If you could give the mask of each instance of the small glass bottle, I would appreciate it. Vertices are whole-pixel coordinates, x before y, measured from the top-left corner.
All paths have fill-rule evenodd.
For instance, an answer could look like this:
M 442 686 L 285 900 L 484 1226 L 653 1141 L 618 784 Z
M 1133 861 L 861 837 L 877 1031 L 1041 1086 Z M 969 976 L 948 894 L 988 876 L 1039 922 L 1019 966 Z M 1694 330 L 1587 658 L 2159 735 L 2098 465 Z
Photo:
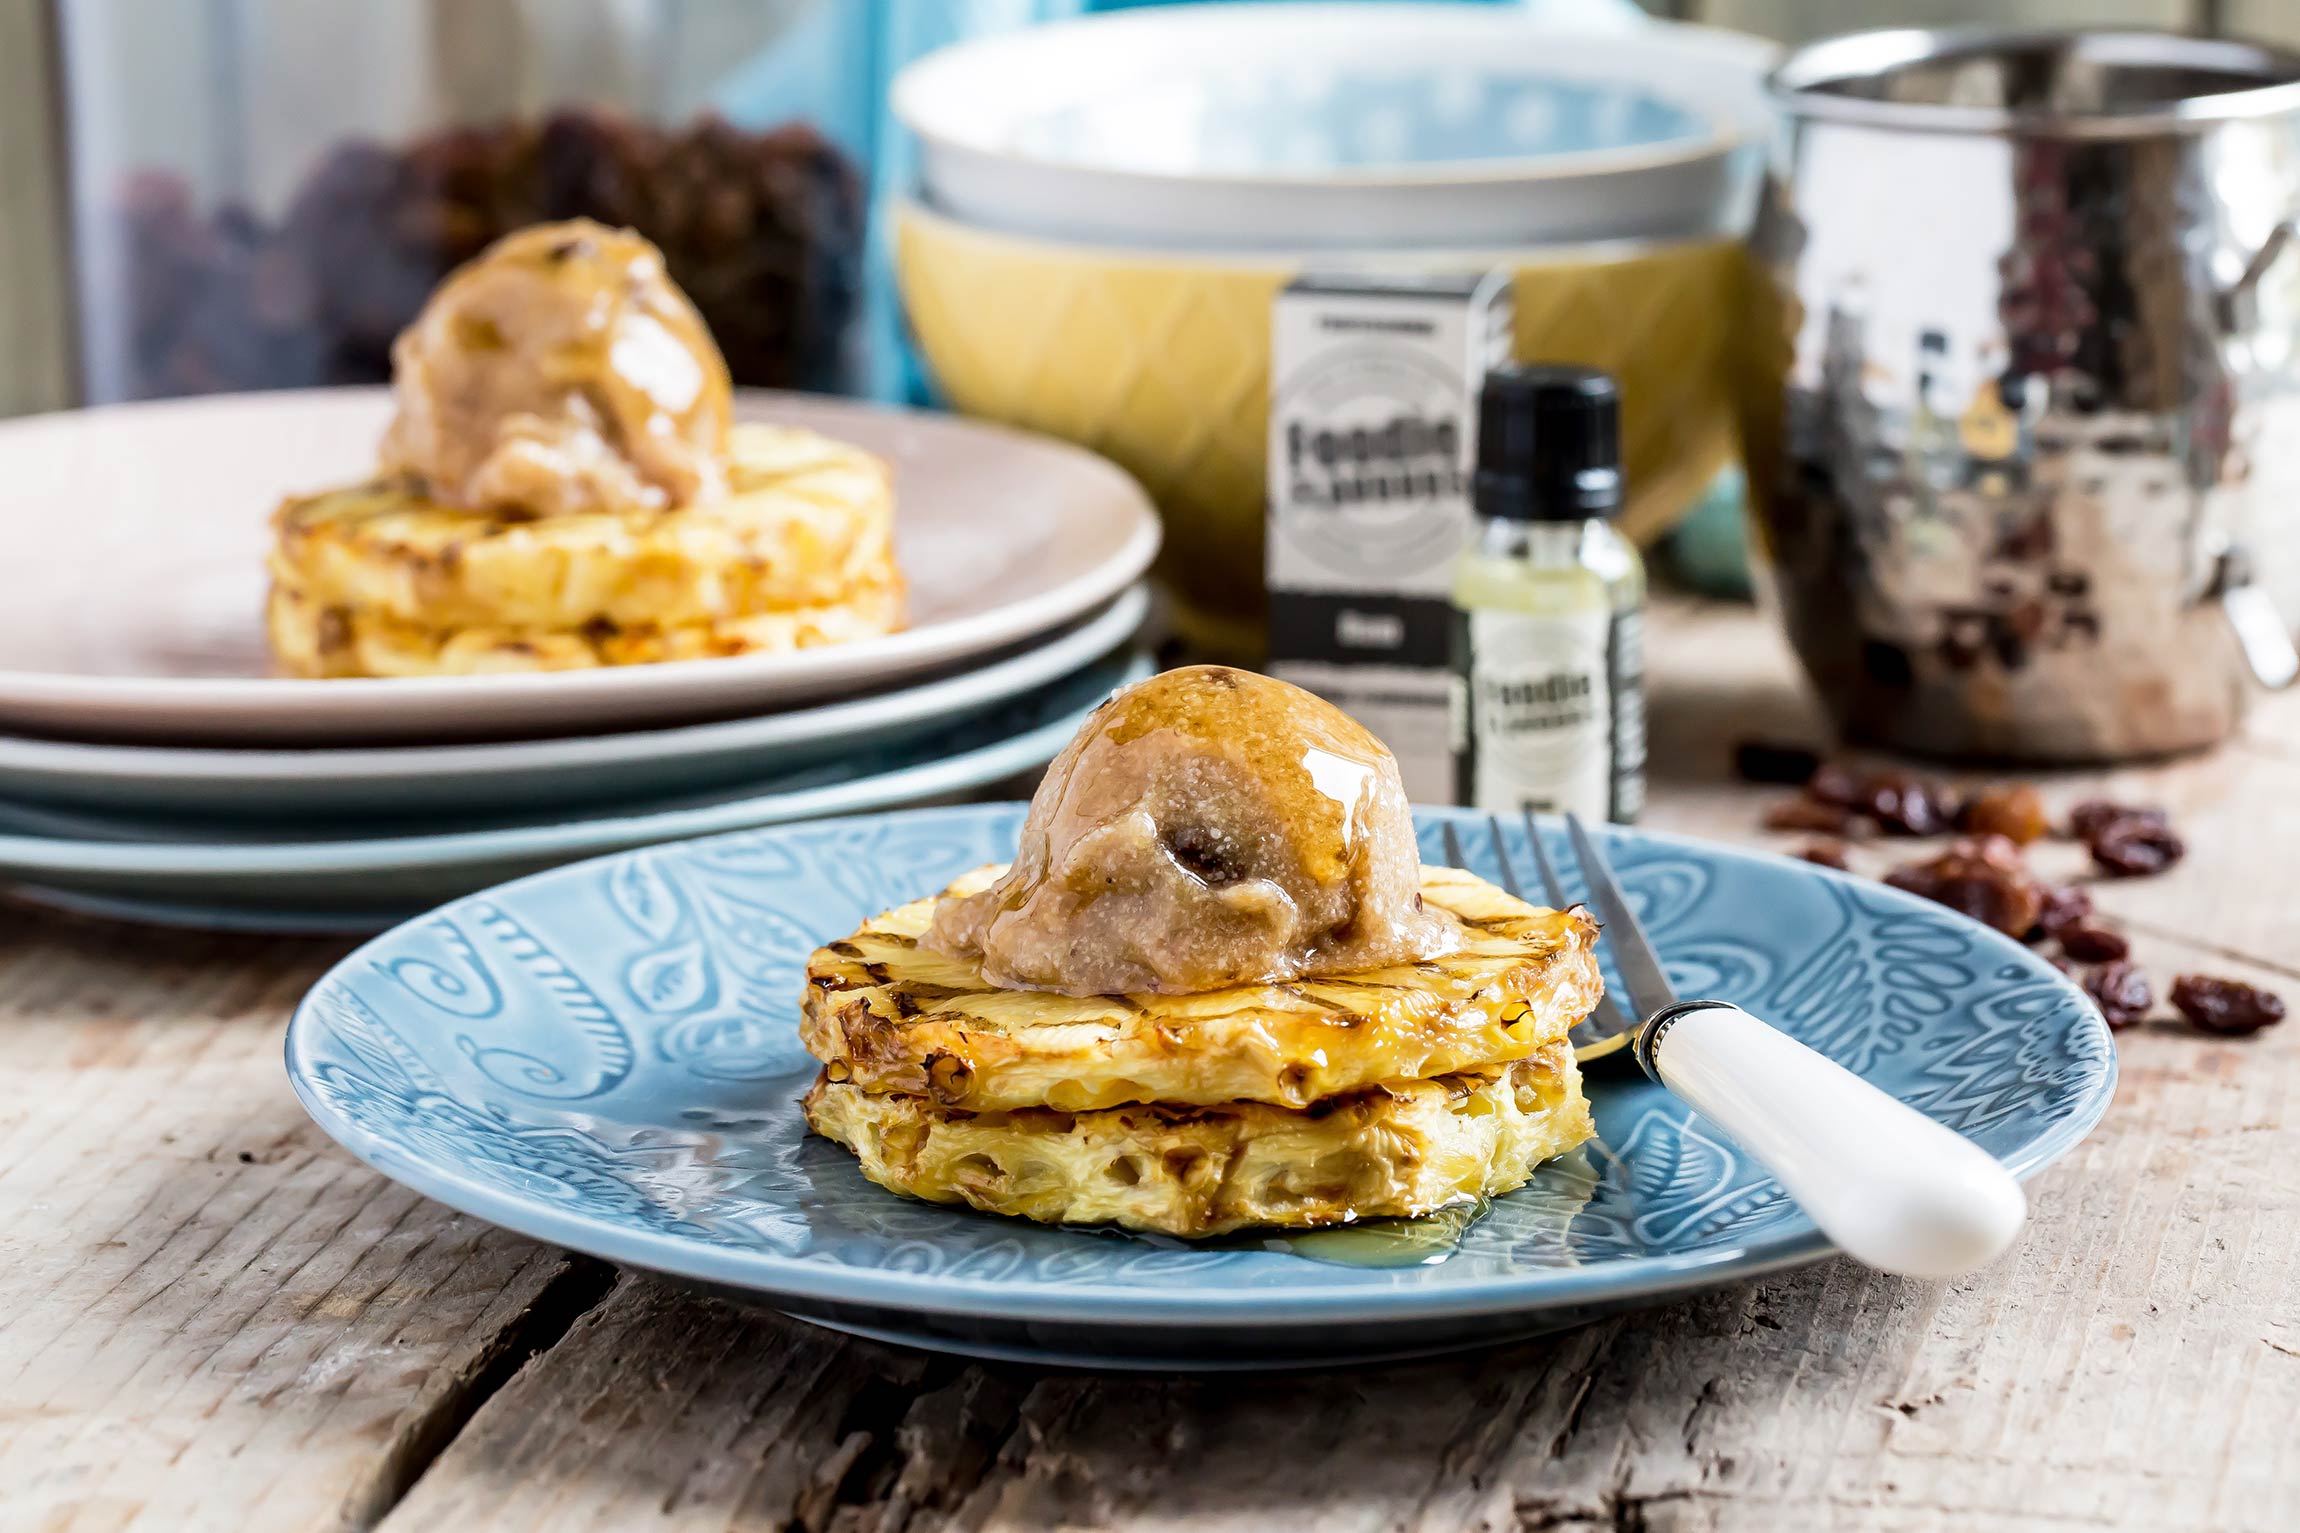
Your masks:
M 1646 752 L 1642 628 L 1646 578 L 1638 552 L 1611 524 L 1622 503 L 1617 384 L 1603 372 L 1573 367 L 1504 368 L 1488 376 L 1480 402 L 1475 531 L 1456 568 L 1451 695 L 1457 802 L 1493 812 L 1569 812 L 1627 823 L 1643 809 Z

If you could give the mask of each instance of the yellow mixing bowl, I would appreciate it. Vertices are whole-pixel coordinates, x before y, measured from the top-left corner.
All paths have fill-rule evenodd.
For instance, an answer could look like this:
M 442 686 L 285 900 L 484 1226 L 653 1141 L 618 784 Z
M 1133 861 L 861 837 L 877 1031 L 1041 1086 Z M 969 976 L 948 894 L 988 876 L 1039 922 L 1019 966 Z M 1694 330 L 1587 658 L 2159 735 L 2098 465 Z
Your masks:
M 922 355 L 951 404 L 965 413 L 1059 436 L 1102 453 L 1135 474 L 1159 504 L 1167 527 L 1160 567 L 1183 604 L 1192 636 L 1209 649 L 1249 657 L 1262 647 L 1265 465 L 1272 296 L 1313 260 L 1272 254 L 1214 255 L 1106 248 L 979 230 L 909 203 L 896 208 L 894 232 L 898 285 Z M 1492 253 L 1395 253 L 1314 263 L 1422 271 L 1509 267 L 1515 276 L 1517 358 L 1598 366 L 1620 378 L 1629 502 L 1624 529 L 1644 541 L 1669 528 L 1735 452 L 1733 408 L 1737 300 L 1745 256 L 1733 240 Z

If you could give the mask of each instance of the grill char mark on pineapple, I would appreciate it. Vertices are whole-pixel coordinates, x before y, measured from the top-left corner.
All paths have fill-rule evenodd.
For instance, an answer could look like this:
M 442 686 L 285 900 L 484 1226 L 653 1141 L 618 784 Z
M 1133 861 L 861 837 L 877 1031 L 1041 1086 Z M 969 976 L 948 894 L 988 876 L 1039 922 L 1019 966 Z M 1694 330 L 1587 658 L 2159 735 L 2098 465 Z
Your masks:
M 803 1012 L 802 1039 L 819 1058 L 844 1060 L 867 1091 L 929 1094 L 926 1059 L 938 1053 L 963 1060 L 969 1072 L 963 1105 L 990 1112 L 1042 1101 L 1070 1111 L 1161 1099 L 1195 1106 L 1243 1099 L 1297 1107 L 1378 1081 L 1492 1066 L 1538 1051 L 1593 1006 L 1601 985 L 1589 947 L 1596 929 L 1585 913 L 1537 911 L 1454 869 L 1424 869 L 1426 898 L 1462 921 L 1468 941 L 1449 958 L 1391 970 L 1196 995 L 1079 998 L 996 989 L 978 981 L 967 963 L 917 946 L 933 902 L 919 901 L 876 918 L 853 936 L 816 952 Z M 980 869 L 957 887 L 981 887 L 996 871 Z

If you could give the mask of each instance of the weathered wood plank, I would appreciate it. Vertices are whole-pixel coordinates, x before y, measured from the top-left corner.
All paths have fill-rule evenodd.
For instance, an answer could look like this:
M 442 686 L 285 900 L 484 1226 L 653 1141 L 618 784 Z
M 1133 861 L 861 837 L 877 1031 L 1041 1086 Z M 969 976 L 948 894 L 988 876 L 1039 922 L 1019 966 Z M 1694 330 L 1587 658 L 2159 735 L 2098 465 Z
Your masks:
M 980 1476 L 1011 1425 L 1023 1382 L 917 1354 L 869 1346 L 640 1277 L 626 1277 L 609 1300 L 509 1384 L 384 1522 L 386 1532 L 461 1526 L 553 1529 L 832 1526 L 864 1496 L 876 1515 L 947 1509 L 970 1476 Z
M 0 1526 L 31 1529 L 313 1529 L 369 1526 L 467 1413 L 467 1401 L 550 1337 L 553 1317 L 603 1288 L 601 1271 L 459 1217 L 370 1173 L 327 1143 L 292 1100 L 278 1059 L 283 1016 L 330 952 L 312 944 L 147 933 L 0 908 Z
M 2215 1043 L 2168 1023 L 2124 1036 L 2125 1088 L 2104 1129 L 2036 1187 L 2033 1231 L 2007 1263 L 1970 1281 L 1934 1288 L 1835 1263 L 1479 1358 L 1306 1378 L 1153 1380 L 979 1368 L 868 1346 L 634 1276 L 489 1402 L 384 1525 L 387 1531 L 443 1527 L 884 1530 L 914 1528 L 1335 1529 L 1780 1527 L 2278 1529 L 2300 1487 L 2300 1325 L 2290 1301 L 2300 1274 L 2300 1032 Z M 2190 966 L 2270 978 L 2191 947 L 2144 937 L 2136 956 L 2162 976 Z
M 2104 1129 L 2037 1187 L 2033 1233 L 2000 1269 L 1943 1289 L 1902 1283 L 1834 1263 L 1480 1358 L 1308 1378 L 1147 1381 L 974 1366 L 869 1346 L 632 1275 L 596 1304 L 603 1275 L 400 1193 L 325 1145 L 286 1093 L 277 1059 L 279 1019 L 330 954 L 318 945 L 153 934 L 0 911 L 0 1527 L 431 1528 L 1179 1529 L 1710 1528 L 2282 1528 L 2300 1491 L 2300 1317 L 2300 1026 L 2233 1044 L 2158 1026 L 2123 1038 L 2124 1087 Z M 2300 835 L 2275 809 L 2300 785 L 2269 731 L 2261 743 L 2112 780 L 2173 804 L 2198 853 L 2171 878 L 2107 887 L 2103 903 L 2146 928 L 2138 954 L 2164 981 L 2183 966 L 2273 978 L 2214 947 L 2292 961 L 2273 871 Z M 1760 843 L 1763 793 L 1725 780 L 1733 740 L 1815 732 L 1777 642 L 1741 609 L 1671 602 L 1656 627 L 1655 825 Z
M 2088 796 L 2163 805 L 2189 846 L 2188 861 L 2169 877 L 2089 882 L 2098 904 L 2123 919 L 2201 947 L 2227 949 L 2300 980 L 2300 848 L 2300 690 L 2260 698 L 2240 740 L 2216 751 L 2105 772 L 1947 773 L 1964 781 L 1982 781 L 1993 775 L 2035 782 L 2057 811 Z M 1828 738 L 1819 713 L 1802 692 L 1793 659 L 1778 636 L 1739 605 L 1674 598 L 1662 602 L 1654 636 L 1650 803 L 1645 823 L 1656 828 L 1788 850 L 1807 837 L 1764 833 L 1763 808 L 1789 790 L 1755 789 L 1732 780 L 1729 763 L 1735 742 L 1752 739 L 1814 745 Z M 2072 844 L 2044 844 L 2030 852 L 2038 871 L 2060 878 L 2092 880 L 2090 860 Z M 1919 849 L 1889 840 L 1856 851 L 1861 871 L 1878 872 Z
M 2105 1129 L 2037 1187 L 2033 1233 L 2000 1269 L 1947 1288 L 1904 1283 L 1835 1263 L 1481 1358 L 1318 1378 L 1157 1381 L 976 1368 L 852 1342 L 635 1277 L 486 1404 L 385 1527 L 828 1529 L 1115 1527 L 1131 1529 L 1762 1528 L 1835 1524 L 1920 1529 L 2279 1527 L 2300 1478 L 2300 1455 L 2285 1429 L 2300 1405 L 2300 1323 L 2290 1311 L 2300 1249 L 2299 1031 L 2219 1044 L 2166 1024 L 2124 1037 L 2125 1090 Z M 1779 644 L 1741 608 L 1671 603 L 1656 636 L 1655 824 L 1774 845 L 1756 826 L 1764 795 L 1726 780 L 1730 745 L 1741 737 L 1818 738 Z M 2244 896 L 2199 859 L 2160 884 L 2184 921 L 2211 931 Z M 2207 840 L 2235 813 L 2212 784 L 2217 757 L 2169 770 L 2160 785 Z M 2143 934 L 2136 955 L 2164 980 L 2184 966 L 2275 978 L 2176 938 Z

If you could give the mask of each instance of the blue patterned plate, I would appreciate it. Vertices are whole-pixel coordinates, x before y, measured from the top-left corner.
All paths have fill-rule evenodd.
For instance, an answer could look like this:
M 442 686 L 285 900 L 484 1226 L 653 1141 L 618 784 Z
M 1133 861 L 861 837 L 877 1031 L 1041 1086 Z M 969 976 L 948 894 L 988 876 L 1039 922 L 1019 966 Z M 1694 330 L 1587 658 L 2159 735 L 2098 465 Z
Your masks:
M 1111 1233 L 1059 1230 L 906 1200 L 866 1182 L 844 1150 L 806 1135 L 795 1102 L 814 1070 L 794 1031 L 802 968 L 811 948 L 977 864 L 1010 856 L 1021 806 L 989 805 L 812 822 L 636 851 L 551 871 L 460 901 L 373 941 L 332 970 L 299 1007 L 287 1039 L 289 1077 L 314 1119 L 356 1155 L 412 1188 L 498 1224 L 607 1259 L 679 1275 L 857 1333 L 979 1355 L 1146 1367 L 1264 1366 L 1408 1355 L 1497 1342 L 1821 1257 L 1830 1248 L 1769 1177 L 1658 1087 L 1600 1064 L 1590 1074 L 1600 1138 L 1495 1204 L 1443 1261 L 1403 1269 L 1337 1265 L 1236 1240 L 1213 1249 Z M 1898 892 L 1789 861 L 1617 828 L 1606 848 L 1682 990 L 1737 1001 L 1983 1145 L 2024 1176 L 2068 1151 L 2097 1120 L 2113 1092 L 2115 1060 L 2105 1025 L 2077 988 L 2033 954 L 1971 922 Z M 1450 817 L 1481 847 L 1483 823 L 1461 811 L 1421 810 L 1424 857 Z

